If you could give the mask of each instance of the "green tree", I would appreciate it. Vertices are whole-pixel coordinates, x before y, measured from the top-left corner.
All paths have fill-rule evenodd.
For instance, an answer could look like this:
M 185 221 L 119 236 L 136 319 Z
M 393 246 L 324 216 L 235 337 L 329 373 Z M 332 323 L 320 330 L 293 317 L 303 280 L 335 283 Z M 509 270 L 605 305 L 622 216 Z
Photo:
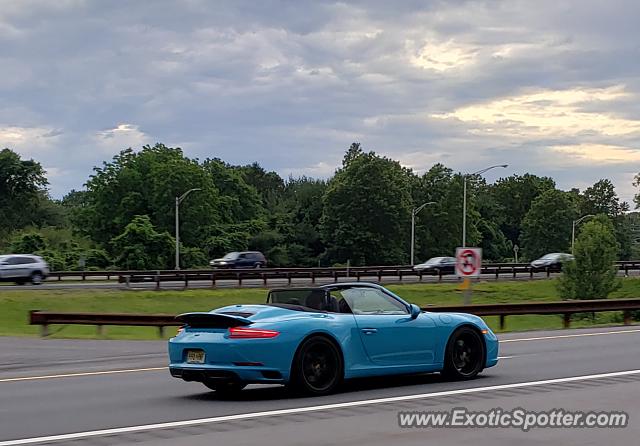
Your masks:
M 29 225 L 39 225 L 43 217 L 40 210 L 43 201 L 47 199 L 46 192 L 47 181 L 44 170 L 40 164 L 33 160 L 24 160 L 14 151 L 4 148 L 0 153 L 0 240 L 5 237 L 11 232 Z
M 558 289 L 562 299 L 604 299 L 621 285 L 616 277 L 617 269 L 615 265 L 618 247 L 615 237 L 613 225 L 606 215 L 602 214 L 593 220 L 585 223 L 575 243 L 574 252 L 575 260 L 565 264 L 562 275 L 558 283 Z
M 554 189 L 545 192 L 535 199 L 529 211 L 523 220 L 521 238 L 521 245 L 527 258 L 533 259 L 550 252 L 566 252 L 570 246 L 572 222 L 577 217 L 577 205 L 572 195 L 569 193 Z
M 330 180 L 323 198 L 323 214 L 321 226 L 323 237 L 328 247 L 328 256 L 332 261 L 343 262 L 350 260 L 355 265 L 401 263 L 407 261 L 409 228 L 412 202 L 408 175 L 398 162 L 377 155 L 373 152 L 359 154 L 336 172 L 335 176 Z
M 157 232 L 148 215 L 139 215 L 133 217 L 132 221 L 127 225 L 122 233 L 111 240 L 112 249 L 118 254 L 115 260 L 117 266 L 126 269 L 136 270 L 155 269 L 166 269 L 172 267 L 172 262 L 175 246 L 175 241 L 168 232 Z
M 197 188 L 202 190 L 189 196 L 180 206 L 181 228 L 181 240 L 188 246 L 196 246 L 205 239 L 210 229 L 220 224 L 224 219 L 221 214 L 220 197 L 211 175 L 199 163 L 184 156 L 181 149 L 168 147 L 157 143 L 154 147 L 145 146 L 138 152 L 128 149 L 123 151 L 110 162 L 94 169 L 95 173 L 86 184 L 86 195 L 78 197 L 83 205 L 76 208 L 76 227 L 95 241 L 106 247 L 110 240 L 122 233 L 136 215 L 147 215 L 158 231 L 174 233 L 175 229 L 175 198 L 190 189 Z
M 626 260 L 631 257 L 631 240 L 630 236 L 631 230 L 627 220 L 624 216 L 625 212 L 629 210 L 629 205 L 625 202 L 621 202 L 615 191 L 615 187 L 611 181 L 607 179 L 601 179 L 592 186 L 588 188 L 581 194 L 580 205 L 580 215 L 589 215 L 604 214 L 610 218 L 614 226 L 614 230 L 619 246 L 618 259 Z
M 15 237 L 11 243 L 11 251 L 15 253 L 30 254 L 34 254 L 43 250 L 47 247 L 46 243 L 44 239 L 41 234 L 35 233 L 25 233 L 19 235 Z
M 250 164 L 252 165 L 240 166 L 235 168 L 242 176 L 245 182 L 257 190 L 262 199 L 264 208 L 271 212 L 276 210 L 280 203 L 285 186 L 284 180 L 275 172 L 271 171 L 267 171 L 257 163 Z
M 555 189 L 555 182 L 550 177 L 541 177 L 527 173 L 523 175 L 514 175 L 497 180 L 491 189 L 493 197 L 502 210 L 500 211 L 501 217 L 499 223 L 501 230 L 504 234 L 513 244 L 517 244 L 520 240 L 523 221 L 536 198 L 549 190 Z

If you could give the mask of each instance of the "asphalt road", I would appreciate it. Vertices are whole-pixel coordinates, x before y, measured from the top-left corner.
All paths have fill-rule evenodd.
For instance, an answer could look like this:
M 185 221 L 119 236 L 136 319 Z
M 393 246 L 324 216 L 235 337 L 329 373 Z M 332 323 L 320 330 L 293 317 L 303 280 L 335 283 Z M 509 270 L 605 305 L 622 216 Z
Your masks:
M 57 444 L 121 445 L 133 443 L 155 445 L 252 445 L 368 445 L 458 444 L 470 442 L 481 445 L 544 444 L 636 444 L 640 429 L 640 326 L 627 327 L 545 332 L 514 333 L 501 336 L 501 361 L 497 367 L 486 370 L 480 378 L 469 382 L 443 382 L 437 374 L 417 376 L 351 381 L 336 395 L 314 398 L 294 398 L 279 386 L 250 386 L 234 399 L 220 399 L 201 385 L 170 378 L 165 366 L 165 342 L 54 340 L 0 338 L 0 446 L 46 442 Z M 515 428 L 500 429 L 456 428 L 398 428 L 398 411 L 447 410 L 455 407 L 483 410 L 498 407 L 507 409 L 548 410 L 559 408 L 570 410 L 616 410 L 630 413 L 629 425 L 623 429 L 535 429 L 525 433 Z M 584 377 L 590 375 L 626 372 L 620 376 Z M 57 440 L 50 436 L 74 434 Z
M 24 290 L 93 289 L 131 289 L 135 290 L 156 289 L 156 284 L 152 282 L 133 283 L 127 288 L 126 284 L 121 284 L 115 281 L 92 281 L 88 278 L 88 281 L 72 280 L 55 281 L 49 280 L 38 286 L 5 284 L 0 286 L 1 291 Z M 510 274 L 503 274 L 496 279 L 495 274 L 484 274 L 480 276 L 480 280 L 498 280 L 502 281 L 511 280 L 531 280 L 529 273 L 518 273 L 515 278 Z M 381 284 L 420 283 L 420 276 L 403 276 L 401 281 L 396 277 L 382 277 Z M 261 288 L 265 286 L 261 279 L 242 279 L 242 288 Z M 216 280 L 215 288 L 238 288 L 239 284 L 237 280 Z M 188 288 L 193 289 L 213 287 L 211 281 L 188 281 Z M 161 289 L 183 289 L 185 284 L 179 281 L 161 282 Z M 289 286 L 288 279 L 269 279 L 267 286 L 271 288 Z M 301 278 L 296 278 L 292 280 L 291 286 L 308 286 L 312 285 L 311 279 Z M 316 278 L 315 285 L 334 283 L 334 278 Z M 438 276 L 424 276 L 421 282 L 425 283 L 438 283 Z M 447 275 L 442 278 L 443 283 L 460 281 L 455 275 Z M 533 280 L 542 280 L 548 278 L 545 272 L 534 273 Z M 363 276 L 359 280 L 378 283 L 378 276 L 367 277 Z M 339 282 L 350 282 L 357 281 L 356 277 L 340 277 Z M 557 277 L 558 273 L 552 273 L 549 277 Z

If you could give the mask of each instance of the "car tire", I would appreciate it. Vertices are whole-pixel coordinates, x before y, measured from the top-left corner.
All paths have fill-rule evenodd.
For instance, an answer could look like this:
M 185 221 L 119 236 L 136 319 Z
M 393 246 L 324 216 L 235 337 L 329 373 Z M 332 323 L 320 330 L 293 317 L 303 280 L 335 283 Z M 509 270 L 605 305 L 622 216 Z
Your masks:
M 444 366 L 442 371 L 442 375 L 449 380 L 467 380 L 475 378 L 484 368 L 486 357 L 486 350 L 485 343 L 478 331 L 468 326 L 463 326 L 454 331 L 450 337 L 445 350 Z
M 304 340 L 300 345 L 294 357 L 291 370 L 291 379 L 290 386 L 293 391 L 300 394 L 317 396 L 331 394 L 341 383 L 344 376 L 344 365 L 341 351 L 332 341 L 323 336 L 313 336 Z
M 254 264 L 254 268 L 257 269 L 258 269 L 262 268 L 262 264 L 259 262 L 258 262 Z
M 235 395 L 245 388 L 247 384 L 242 382 L 222 382 L 215 380 L 204 380 L 203 383 L 206 387 L 216 392 L 217 395 L 224 396 L 231 396 Z
M 34 285 L 41 285 L 44 279 L 44 276 L 39 272 L 33 272 L 30 277 L 30 282 Z

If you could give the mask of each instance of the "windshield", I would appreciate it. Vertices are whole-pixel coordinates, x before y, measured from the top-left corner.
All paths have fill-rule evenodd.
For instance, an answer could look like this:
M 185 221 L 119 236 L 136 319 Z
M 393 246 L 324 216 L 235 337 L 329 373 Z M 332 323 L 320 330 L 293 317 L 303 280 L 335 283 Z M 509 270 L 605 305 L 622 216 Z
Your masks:
M 541 260 L 552 260 L 558 257 L 558 254 L 556 253 L 552 253 L 554 254 L 548 254 L 542 257 Z
M 236 260 L 239 255 L 239 253 L 237 252 L 232 252 L 227 254 L 221 259 L 226 260 Z
M 441 262 L 444 258 L 445 257 L 436 257 L 428 260 L 425 264 L 430 265 L 437 264 Z
M 371 288 L 361 288 L 356 287 L 345 289 L 340 291 L 341 296 L 347 303 L 354 314 L 395 314 L 399 315 L 408 313 L 407 308 L 400 302 L 389 296 L 380 290 Z

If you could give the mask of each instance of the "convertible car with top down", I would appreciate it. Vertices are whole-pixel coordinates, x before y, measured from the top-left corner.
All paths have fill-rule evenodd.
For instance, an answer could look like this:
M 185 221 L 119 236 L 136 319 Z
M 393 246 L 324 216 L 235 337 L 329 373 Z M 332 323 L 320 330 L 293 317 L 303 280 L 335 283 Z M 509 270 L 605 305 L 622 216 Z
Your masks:
M 320 395 L 332 392 L 345 380 L 363 377 L 438 372 L 453 380 L 472 379 L 484 369 L 495 365 L 498 361 L 498 339 L 480 317 L 462 313 L 443 313 L 424 311 L 377 284 L 359 283 L 338 283 L 312 288 L 292 288 L 271 290 L 264 305 L 233 305 L 206 312 L 185 313 L 176 318 L 184 324 L 175 337 L 169 340 L 170 373 L 174 378 L 199 382 L 220 393 L 237 392 L 250 383 L 285 384 L 302 393 Z

